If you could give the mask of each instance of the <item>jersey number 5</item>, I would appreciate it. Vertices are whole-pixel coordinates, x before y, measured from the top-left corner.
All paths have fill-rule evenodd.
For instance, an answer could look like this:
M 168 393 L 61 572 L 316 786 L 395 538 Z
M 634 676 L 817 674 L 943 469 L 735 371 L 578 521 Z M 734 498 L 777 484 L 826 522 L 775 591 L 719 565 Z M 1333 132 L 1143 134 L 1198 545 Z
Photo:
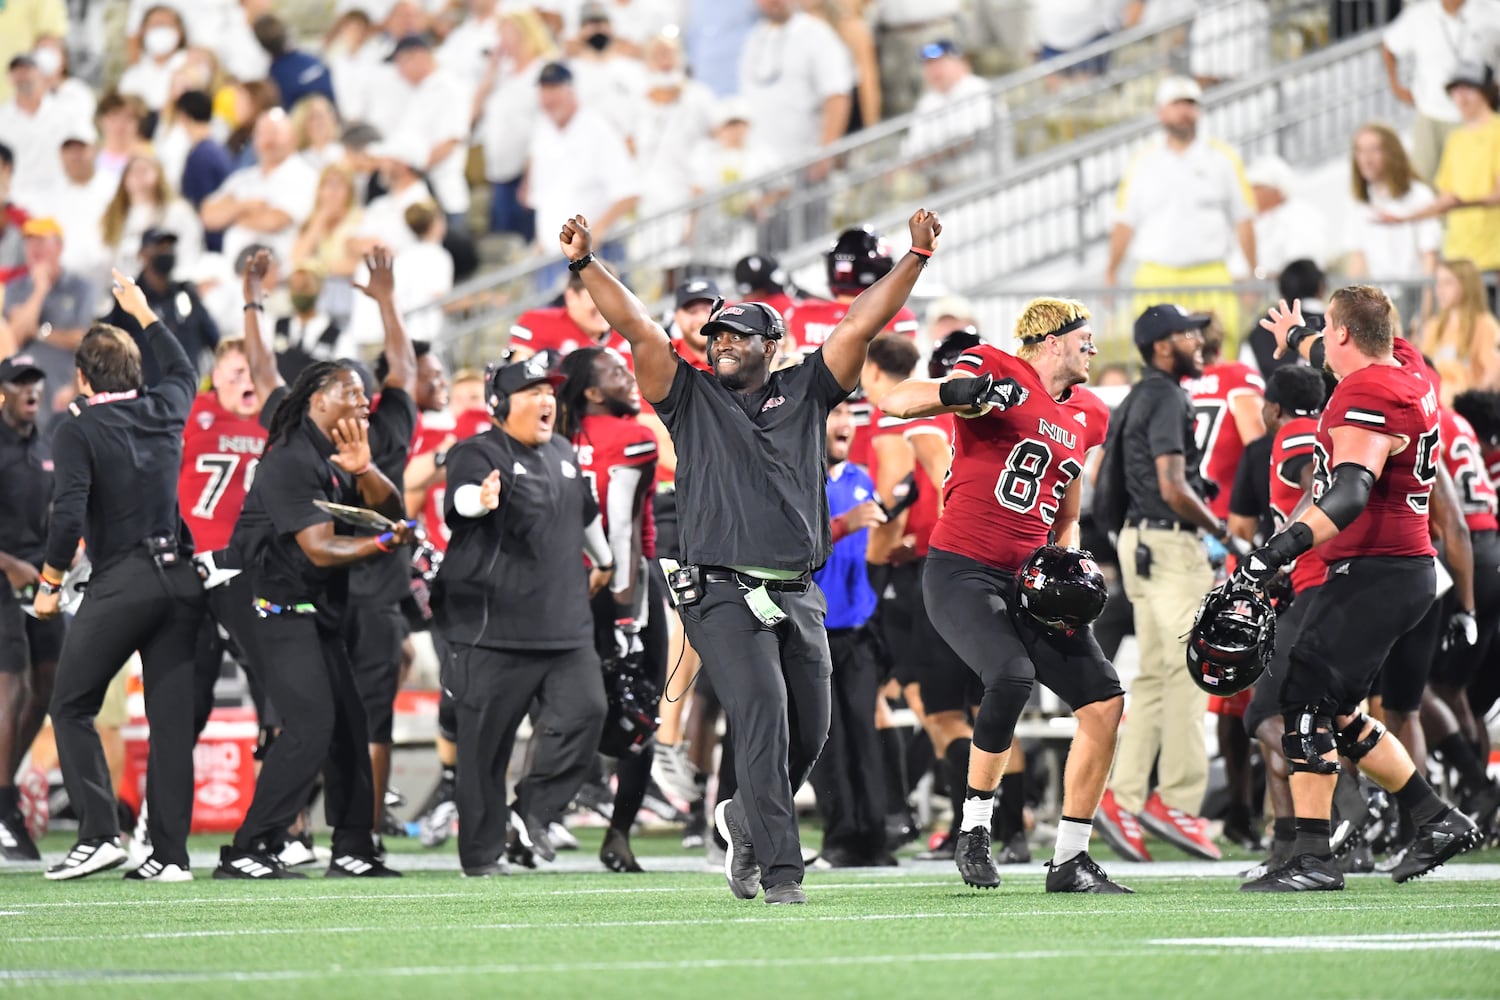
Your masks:
M 1033 439 L 1020 441 L 1012 450 L 995 487 L 995 495 L 1002 507 L 1023 514 L 1029 513 L 1037 505 L 1043 481 L 1054 457 L 1048 444 Z M 1052 491 L 1052 503 L 1041 502 L 1039 511 L 1045 525 L 1053 524 L 1062 498 L 1072 480 L 1082 472 L 1082 466 L 1070 456 L 1058 465 L 1059 477 Z
M 1429 510 L 1431 487 L 1436 480 L 1440 455 L 1440 426 L 1434 426 L 1431 430 L 1418 437 L 1413 470 L 1413 474 L 1418 483 L 1424 487 L 1423 492 L 1407 494 L 1407 504 L 1418 513 L 1425 514 Z

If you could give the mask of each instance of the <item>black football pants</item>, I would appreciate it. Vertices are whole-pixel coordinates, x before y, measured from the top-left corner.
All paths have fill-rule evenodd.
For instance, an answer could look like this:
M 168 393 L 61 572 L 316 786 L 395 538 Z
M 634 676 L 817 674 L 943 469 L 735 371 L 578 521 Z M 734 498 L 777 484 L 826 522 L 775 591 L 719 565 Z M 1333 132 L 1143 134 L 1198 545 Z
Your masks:
M 193 759 L 193 679 L 197 631 L 206 603 L 201 582 L 189 560 L 162 570 L 143 549 L 93 571 L 85 598 L 64 640 L 50 709 L 64 782 L 79 819 L 79 841 L 119 836 L 115 797 L 103 749 L 94 722 L 110 683 L 134 651 L 141 654 L 146 715 L 150 728 L 146 792 L 148 829 L 155 858 L 164 863 L 188 867 L 187 840 L 194 796 Z
M 874 860 L 885 854 L 885 781 L 878 734 L 875 727 L 875 710 L 879 689 L 879 672 L 867 632 L 864 628 L 828 630 L 828 641 L 832 663 L 832 708 L 828 739 L 810 776 L 824 828 L 823 850 L 846 852 L 865 860 Z

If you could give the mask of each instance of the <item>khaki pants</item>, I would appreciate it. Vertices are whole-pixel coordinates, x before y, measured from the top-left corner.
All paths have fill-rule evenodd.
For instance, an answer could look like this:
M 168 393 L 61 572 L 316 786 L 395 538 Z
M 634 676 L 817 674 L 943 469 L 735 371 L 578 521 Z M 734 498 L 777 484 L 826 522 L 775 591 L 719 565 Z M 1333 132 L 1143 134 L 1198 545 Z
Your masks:
M 1417 176 L 1431 184 L 1440 163 L 1444 146 L 1449 135 L 1460 127 L 1460 123 L 1446 122 L 1418 115 L 1413 118 L 1411 129 L 1410 156 L 1411 164 Z
M 1204 723 L 1207 695 L 1194 684 L 1186 669 L 1186 639 L 1202 598 L 1213 585 L 1213 575 L 1200 539 L 1192 532 L 1127 527 L 1121 531 L 1118 548 L 1125 592 L 1132 603 L 1140 661 L 1139 673 L 1132 685 L 1110 786 L 1122 810 L 1141 812 L 1149 791 L 1149 779 L 1154 763 L 1158 771 L 1157 791 L 1168 806 L 1195 815 L 1200 810 L 1207 783 L 1208 765 Z M 1135 550 L 1141 541 L 1153 552 L 1149 580 L 1136 574 Z

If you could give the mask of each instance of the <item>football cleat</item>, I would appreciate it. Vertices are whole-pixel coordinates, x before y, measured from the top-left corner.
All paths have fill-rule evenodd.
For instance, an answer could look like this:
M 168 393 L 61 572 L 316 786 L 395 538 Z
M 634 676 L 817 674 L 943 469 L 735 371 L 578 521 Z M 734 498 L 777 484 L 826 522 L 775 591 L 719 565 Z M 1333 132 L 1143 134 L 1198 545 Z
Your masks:
M 986 828 L 978 827 L 970 830 L 961 831 L 956 839 L 954 860 L 965 884 L 978 888 L 997 888 L 1000 883 L 1000 874 L 991 851 L 990 831 Z
M 575 851 L 579 849 L 579 842 L 569 829 L 561 822 L 553 822 L 548 825 L 547 830 L 548 835 L 556 850 L 563 851 Z
M 21 812 L 17 809 L 7 816 L 0 816 L 0 860 L 20 862 L 38 862 L 42 860 L 39 852 L 29 833 L 25 819 Z
M 1293 857 L 1293 841 L 1273 840 L 1268 857 L 1261 863 L 1241 873 L 1240 878 L 1247 880 L 1255 880 L 1290 863 Z
M 147 802 L 143 799 L 132 832 L 125 845 L 127 852 L 126 867 L 132 870 L 143 866 L 153 853 L 149 830 Z
M 1112 791 L 1106 790 L 1096 812 L 1094 825 L 1111 848 L 1124 860 L 1136 862 L 1146 862 L 1152 859 L 1146 846 L 1140 823 L 1135 815 L 1119 807 Z
M 1337 867 L 1346 874 L 1361 874 L 1373 872 L 1376 868 L 1373 853 L 1367 843 L 1360 841 L 1344 854 L 1336 856 L 1335 862 Z
M 632 849 L 628 835 L 611 827 L 606 833 L 598 858 L 609 870 L 619 873 L 640 873 L 644 871 L 637 861 Z
M 1240 892 L 1277 892 L 1336 891 L 1344 889 L 1344 877 L 1332 861 L 1309 854 L 1295 856 L 1288 864 L 1241 885 Z
M 1018 831 L 1010 838 L 1006 842 L 995 855 L 996 864 L 1026 864 L 1032 862 L 1032 857 L 1028 842 L 1024 831 Z
M 552 863 L 556 857 L 556 846 L 552 841 L 546 825 L 531 817 L 522 817 L 513 805 L 510 816 L 511 827 L 519 846 L 532 856 L 533 861 L 525 866 L 534 868 L 537 860 Z
M 332 859 L 324 877 L 337 878 L 395 878 L 402 877 L 402 873 L 388 867 L 381 861 L 373 857 L 364 857 L 352 854 L 337 854 Z
M 1047 862 L 1046 893 L 1058 893 L 1133 894 L 1133 890 L 1111 880 L 1100 866 L 1085 851 L 1060 864 Z
M 684 827 L 681 843 L 684 850 L 695 850 L 703 848 L 708 831 L 706 813 L 700 799 L 689 813 L 689 818 Z
M 1393 881 L 1401 883 L 1423 876 L 1457 855 L 1479 846 L 1483 838 L 1472 820 L 1456 809 L 1450 808 L 1442 819 L 1419 827 L 1414 840 L 1391 872 Z
M 806 904 L 807 898 L 801 884 L 793 882 L 780 884 L 765 889 L 765 903 L 769 905 L 797 905 Z
M 680 801 L 691 804 L 702 800 L 703 790 L 698 784 L 699 772 L 689 759 L 687 744 L 683 742 L 669 745 L 657 742 L 653 751 L 652 776 L 662 791 Z
M 278 879 L 306 879 L 306 874 L 291 871 L 274 855 L 266 851 L 244 850 L 226 846 L 221 848 L 219 862 L 212 875 L 213 879 L 273 880 Z
M 193 873 L 188 869 L 173 863 L 163 863 L 153 856 L 147 859 L 142 865 L 124 875 L 124 880 L 137 881 L 165 882 L 168 883 L 193 881 Z
M 1494 837 L 1500 816 L 1500 786 L 1492 781 L 1464 795 L 1460 809 L 1472 819 L 1486 841 Z
M 715 808 L 715 826 L 728 845 L 724 860 L 724 873 L 732 893 L 739 899 L 754 899 L 760 890 L 761 869 L 755 857 L 752 841 L 744 822 L 742 809 L 734 799 L 728 799 L 718 803 Z
M 108 870 L 122 865 L 127 860 L 127 852 L 121 847 L 117 836 L 77 842 L 62 861 L 48 868 L 44 876 L 50 880 L 67 880 L 84 877 L 100 871 Z
M 1206 860 L 1220 860 L 1222 856 L 1218 847 L 1207 833 L 1207 822 L 1202 818 L 1174 808 L 1167 806 L 1158 793 L 1153 792 L 1138 818 L 1141 825 L 1155 836 L 1199 858 Z
M 498 859 L 492 863 L 472 868 L 463 868 L 462 875 L 466 878 L 478 878 L 501 877 L 509 876 L 511 872 L 510 865 L 503 859 Z

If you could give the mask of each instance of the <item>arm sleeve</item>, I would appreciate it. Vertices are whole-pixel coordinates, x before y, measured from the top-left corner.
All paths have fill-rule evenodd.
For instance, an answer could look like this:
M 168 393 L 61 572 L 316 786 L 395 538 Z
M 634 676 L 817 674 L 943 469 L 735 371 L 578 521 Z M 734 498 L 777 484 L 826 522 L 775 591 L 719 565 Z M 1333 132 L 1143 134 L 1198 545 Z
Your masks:
M 71 565 L 80 538 L 83 534 L 87 506 L 93 475 L 91 450 L 81 427 L 77 421 L 64 418 L 59 424 L 53 437 L 54 479 L 52 505 L 45 554 L 46 562 L 54 567 L 65 568 Z
M 642 467 L 617 466 L 610 469 L 606 488 L 605 509 L 608 526 L 608 546 L 617 571 L 610 587 L 612 592 L 619 593 L 628 589 L 633 575 L 627 570 L 633 560 L 635 535 L 641 525 L 634 509 L 635 499 L 641 486 Z
M 584 533 L 584 552 L 596 567 L 609 566 L 611 559 L 611 552 L 606 539 L 601 517 L 597 513 L 587 524 Z M 617 573 L 624 571 L 628 573 L 628 568 L 623 570 L 617 563 L 614 568 Z
M 161 380 L 151 392 L 166 403 L 171 418 L 180 422 L 185 422 L 196 393 L 197 371 L 178 339 L 164 324 L 159 321 L 151 324 L 144 332 L 161 369 Z
M 495 467 L 473 443 L 461 441 L 451 449 L 446 464 L 446 486 L 443 512 L 445 522 L 451 529 L 464 522 L 467 516 L 456 508 L 457 496 L 464 487 L 473 486 L 477 488 Z M 510 484 L 506 479 L 502 469 L 499 510 L 505 508 Z

